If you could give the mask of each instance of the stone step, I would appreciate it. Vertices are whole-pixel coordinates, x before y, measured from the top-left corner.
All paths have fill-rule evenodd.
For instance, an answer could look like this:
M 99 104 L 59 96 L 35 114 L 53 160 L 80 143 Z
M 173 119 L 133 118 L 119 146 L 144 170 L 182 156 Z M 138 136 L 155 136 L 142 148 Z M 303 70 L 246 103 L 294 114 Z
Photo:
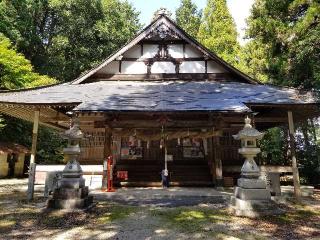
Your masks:
M 115 184 L 116 186 L 127 187 L 161 187 L 162 185 L 161 181 L 121 181 Z M 214 185 L 212 181 L 170 181 L 170 186 L 200 186 L 205 187 L 205 186 L 209 187 L 210 186 L 214 186 Z

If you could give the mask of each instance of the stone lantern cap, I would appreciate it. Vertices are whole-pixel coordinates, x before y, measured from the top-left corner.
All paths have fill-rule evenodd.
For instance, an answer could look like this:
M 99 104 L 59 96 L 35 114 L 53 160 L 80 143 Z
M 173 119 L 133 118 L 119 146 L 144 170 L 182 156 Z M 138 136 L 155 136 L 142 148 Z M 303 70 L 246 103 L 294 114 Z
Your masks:
M 264 133 L 259 132 L 259 131 L 252 127 L 251 123 L 251 119 L 248 117 L 246 117 L 245 121 L 245 125 L 243 129 L 239 131 L 239 133 L 235 135 L 233 135 L 234 139 L 239 140 L 259 140 L 263 138 L 264 134 Z
M 84 138 L 84 134 L 83 133 L 80 129 L 79 126 L 79 122 L 78 120 L 74 120 L 74 123 L 72 127 L 64 132 L 62 135 L 62 136 L 64 139 L 75 140 L 80 140 Z

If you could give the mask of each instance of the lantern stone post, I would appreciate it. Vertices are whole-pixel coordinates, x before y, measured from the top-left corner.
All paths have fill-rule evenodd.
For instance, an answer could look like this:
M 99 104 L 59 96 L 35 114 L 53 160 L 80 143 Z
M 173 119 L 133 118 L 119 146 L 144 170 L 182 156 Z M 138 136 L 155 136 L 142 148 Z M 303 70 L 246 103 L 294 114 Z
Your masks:
M 276 203 L 271 200 L 271 193 L 266 187 L 266 182 L 260 178 L 260 169 L 257 165 L 254 159 L 259 152 L 260 154 L 260 148 L 257 147 L 257 140 L 261 140 L 264 134 L 252 127 L 251 123 L 251 119 L 247 117 L 245 120 L 245 126 L 238 134 L 233 136 L 237 140 L 241 140 L 241 147 L 239 150 L 240 154 L 245 157 L 245 161 L 241 169 L 241 177 L 237 181 L 237 185 L 234 191 L 234 196 L 231 197 L 230 209 L 236 216 L 256 217 L 268 215 L 272 215 L 281 214 L 283 211 L 279 209 Z
M 84 137 L 82 132 L 79 127 L 79 123 L 78 120 L 75 120 L 73 126 L 64 133 L 63 137 L 68 140 L 68 146 L 63 150 L 64 154 L 65 160 L 68 161 L 62 173 L 62 178 L 58 182 L 58 187 L 54 190 L 52 198 L 48 200 L 47 205 L 48 208 L 65 209 L 87 208 L 91 205 L 93 201 L 93 197 L 88 195 L 89 192 L 88 187 L 85 186 L 85 180 L 83 177 L 83 172 L 80 165 L 78 161 L 77 161 L 80 154 L 80 142 Z

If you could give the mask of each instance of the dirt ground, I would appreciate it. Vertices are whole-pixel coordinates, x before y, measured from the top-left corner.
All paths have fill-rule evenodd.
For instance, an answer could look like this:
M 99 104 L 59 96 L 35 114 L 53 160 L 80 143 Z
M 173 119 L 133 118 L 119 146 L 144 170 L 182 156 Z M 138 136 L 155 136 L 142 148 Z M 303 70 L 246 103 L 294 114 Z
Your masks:
M 295 203 L 291 198 L 280 207 L 286 210 L 286 215 L 266 217 L 259 219 L 242 218 L 233 216 L 228 212 L 227 201 L 216 203 L 198 203 L 193 206 L 187 206 L 169 207 L 149 205 L 137 206 L 114 202 L 110 200 L 103 201 L 99 200 L 94 208 L 87 212 L 77 211 L 72 212 L 60 211 L 49 211 L 45 209 L 45 199 L 40 192 L 36 192 L 34 201 L 29 204 L 26 200 L 26 180 L 0 180 L 0 239 L 112 239 L 136 239 L 140 240 L 163 239 L 270 239 L 320 239 L 320 192 L 316 191 L 312 198 L 303 198 L 302 203 Z

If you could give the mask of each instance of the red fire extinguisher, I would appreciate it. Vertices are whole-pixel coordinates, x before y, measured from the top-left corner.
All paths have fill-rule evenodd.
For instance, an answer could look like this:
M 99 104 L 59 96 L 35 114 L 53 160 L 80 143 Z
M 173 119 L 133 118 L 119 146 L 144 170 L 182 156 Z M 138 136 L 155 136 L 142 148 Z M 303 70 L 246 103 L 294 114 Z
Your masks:
M 107 192 L 115 192 L 115 189 L 113 187 L 113 160 L 112 156 L 109 156 L 107 159 Z

